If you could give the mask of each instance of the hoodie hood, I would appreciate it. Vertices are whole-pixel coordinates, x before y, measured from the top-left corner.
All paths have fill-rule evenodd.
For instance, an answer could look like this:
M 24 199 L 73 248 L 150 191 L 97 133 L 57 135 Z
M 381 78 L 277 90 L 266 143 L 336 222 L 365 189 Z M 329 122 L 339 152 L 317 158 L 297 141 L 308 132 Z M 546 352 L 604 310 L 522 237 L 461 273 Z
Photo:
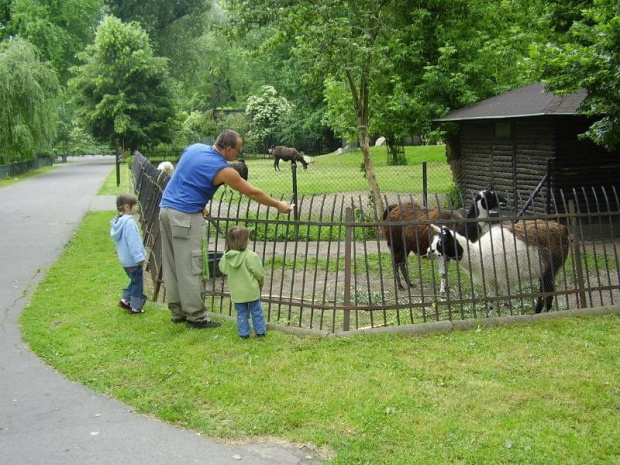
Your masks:
M 241 251 L 234 250 L 230 250 L 225 253 L 226 261 L 230 267 L 235 268 L 239 268 L 244 262 L 247 255 L 247 250 Z
M 124 215 L 111 220 L 111 231 L 110 233 L 112 238 L 116 241 L 122 240 L 123 234 L 123 229 L 126 223 L 131 219 L 131 215 Z
M 110 234 L 115 244 L 120 261 L 124 267 L 133 267 L 146 260 L 146 251 L 138 228 L 132 216 L 126 214 L 111 220 Z

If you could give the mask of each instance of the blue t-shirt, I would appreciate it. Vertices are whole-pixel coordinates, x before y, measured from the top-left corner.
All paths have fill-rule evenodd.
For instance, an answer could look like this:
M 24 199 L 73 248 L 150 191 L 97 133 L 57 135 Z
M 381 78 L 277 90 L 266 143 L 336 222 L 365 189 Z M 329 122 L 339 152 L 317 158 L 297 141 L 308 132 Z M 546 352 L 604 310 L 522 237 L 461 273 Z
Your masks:
M 160 208 L 166 207 L 186 213 L 198 213 L 202 211 L 207 203 L 212 199 L 219 186 L 213 186 L 213 179 L 222 169 L 228 166 L 227 160 L 210 146 L 198 143 L 190 146 L 185 149 L 173 174 L 164 191 L 160 204 Z

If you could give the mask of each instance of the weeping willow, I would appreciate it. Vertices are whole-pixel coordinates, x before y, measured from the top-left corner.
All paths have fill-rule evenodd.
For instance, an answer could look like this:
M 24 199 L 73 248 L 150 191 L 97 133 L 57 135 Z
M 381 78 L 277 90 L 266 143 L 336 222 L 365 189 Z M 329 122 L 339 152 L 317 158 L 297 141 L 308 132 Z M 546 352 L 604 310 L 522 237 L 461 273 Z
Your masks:
M 35 159 L 36 153 L 49 149 L 56 134 L 60 88 L 56 74 L 48 64 L 40 61 L 35 47 L 26 40 L 18 38 L 11 38 L 0 43 L 0 164 L 4 164 Z

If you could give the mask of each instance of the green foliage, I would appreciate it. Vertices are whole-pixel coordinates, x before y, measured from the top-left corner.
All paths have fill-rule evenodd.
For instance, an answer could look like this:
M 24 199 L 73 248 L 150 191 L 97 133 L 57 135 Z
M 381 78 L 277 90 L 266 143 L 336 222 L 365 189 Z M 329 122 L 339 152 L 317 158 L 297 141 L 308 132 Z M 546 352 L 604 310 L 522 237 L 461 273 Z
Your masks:
M 212 2 L 203 0 L 150 0 L 146 2 L 138 0 L 103 0 L 108 12 L 124 22 L 138 22 L 156 43 L 158 51 L 169 52 L 182 45 L 183 36 L 186 39 L 199 35 L 203 30 L 205 23 L 197 20 L 203 18 L 203 14 L 209 11 Z
M 183 112 L 180 117 L 185 117 L 181 124 L 180 129 L 174 138 L 172 145 L 182 147 L 189 145 L 196 142 L 202 141 L 204 136 L 211 136 L 218 133 L 217 123 L 211 117 L 211 112 L 206 113 L 198 111 L 194 111 L 188 114 Z
M 94 44 L 79 56 L 83 64 L 72 69 L 75 77 L 69 82 L 76 107 L 76 115 L 97 140 L 113 145 L 115 140 L 124 141 L 124 146 L 133 150 L 171 141 L 175 130 L 175 101 L 164 58 L 154 57 L 148 36 L 137 23 L 127 24 L 109 15 L 99 26 Z
M 322 121 L 334 130 L 335 135 L 349 142 L 355 142 L 357 139 L 357 129 L 355 113 L 351 97 L 351 92 L 347 84 L 333 77 L 326 77 L 324 85 L 325 85 L 324 96 L 327 103 L 327 110 Z
M 48 61 L 55 71 L 64 85 L 69 77 L 68 68 L 76 63 L 75 55 L 83 50 L 86 45 L 92 41 L 94 29 L 101 16 L 101 0 L 12 0 L 5 4 L 10 16 L 5 28 L 0 31 L 0 38 L 2 34 L 15 35 L 26 39 L 38 48 L 42 61 Z
M 452 184 L 449 190 L 443 207 L 451 211 L 463 208 L 463 198 L 459 188 L 454 184 Z
M 0 109 L 0 165 L 34 158 L 36 153 L 45 151 L 50 147 L 55 135 L 58 110 L 59 84 L 54 72 L 47 64 L 40 61 L 34 46 L 24 39 L 14 38 L 0 43 Z
M 544 42 L 535 49 L 533 53 L 539 74 L 552 91 L 561 94 L 574 92 L 581 88 L 586 89 L 588 96 L 581 110 L 586 114 L 596 119 L 587 133 L 588 137 L 598 144 L 610 150 L 620 147 L 620 100 L 617 95 L 620 84 L 620 74 L 618 70 L 620 63 L 620 3 L 612 0 L 591 0 L 589 1 L 550 1 L 547 6 L 548 20 L 547 25 L 557 33 L 552 39 Z

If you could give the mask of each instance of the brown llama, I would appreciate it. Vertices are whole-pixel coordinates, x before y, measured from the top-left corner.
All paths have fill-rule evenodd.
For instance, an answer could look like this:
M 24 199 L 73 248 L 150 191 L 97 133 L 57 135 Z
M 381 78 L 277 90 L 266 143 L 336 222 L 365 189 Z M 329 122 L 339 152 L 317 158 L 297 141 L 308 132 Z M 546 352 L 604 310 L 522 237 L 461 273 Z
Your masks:
M 304 159 L 302 155 L 294 148 L 283 146 L 274 146 L 272 151 L 274 159 L 274 169 L 280 171 L 279 164 L 280 160 L 285 161 L 293 161 L 301 163 L 303 166 L 304 170 L 307 170 L 308 164 Z

